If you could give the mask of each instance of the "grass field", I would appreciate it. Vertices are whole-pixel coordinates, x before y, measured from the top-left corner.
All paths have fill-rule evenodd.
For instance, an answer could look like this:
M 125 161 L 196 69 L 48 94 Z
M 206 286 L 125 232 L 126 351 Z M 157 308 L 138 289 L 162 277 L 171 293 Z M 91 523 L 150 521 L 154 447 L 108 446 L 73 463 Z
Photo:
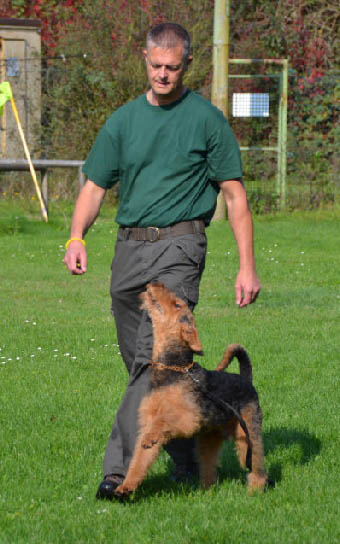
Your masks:
M 111 210 L 107 207 L 87 237 L 90 260 L 88 273 L 81 278 L 67 274 L 62 262 L 70 221 L 70 207 L 52 205 L 49 224 L 43 224 L 31 208 L 2 201 L 0 205 L 1 282 L 0 313 L 0 543 L 84 543 L 161 544 L 334 543 L 340 540 L 339 513 L 339 389 L 338 385 L 340 288 L 339 211 L 257 217 L 255 223 L 258 271 L 263 287 L 258 303 L 241 311 L 234 304 L 233 284 L 237 268 L 237 253 L 228 224 L 215 222 L 208 230 L 209 252 L 196 316 L 201 339 L 205 350 L 204 366 L 214 368 L 228 342 L 239 342 L 245 345 L 253 361 L 255 384 L 259 392 L 264 418 L 264 439 L 267 468 L 276 488 L 256 497 L 247 497 L 244 474 L 239 469 L 231 447 L 225 446 L 217 485 L 206 493 L 196 487 L 178 486 L 169 481 L 170 464 L 165 454 L 161 455 L 147 479 L 129 504 L 97 502 L 94 495 L 101 477 L 102 460 L 113 417 L 127 381 L 116 340 L 108 291 L 115 230 Z

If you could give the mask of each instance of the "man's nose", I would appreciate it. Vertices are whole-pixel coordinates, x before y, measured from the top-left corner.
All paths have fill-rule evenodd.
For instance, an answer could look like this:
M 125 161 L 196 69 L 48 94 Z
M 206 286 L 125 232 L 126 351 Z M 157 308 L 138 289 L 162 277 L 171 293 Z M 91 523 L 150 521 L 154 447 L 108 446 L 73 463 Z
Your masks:
M 165 66 L 161 66 L 159 70 L 159 75 L 162 79 L 166 79 L 167 77 L 167 70 Z

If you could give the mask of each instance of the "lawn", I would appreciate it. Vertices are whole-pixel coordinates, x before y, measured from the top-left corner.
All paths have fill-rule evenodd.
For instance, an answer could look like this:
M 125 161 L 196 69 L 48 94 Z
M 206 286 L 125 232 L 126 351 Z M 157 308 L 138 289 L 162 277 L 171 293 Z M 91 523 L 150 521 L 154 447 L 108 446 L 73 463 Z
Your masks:
M 69 276 L 62 262 L 71 216 L 70 206 L 51 204 L 49 224 L 41 222 L 34 207 L 0 201 L 1 286 L 0 297 L 0 419 L 0 543 L 80 543 L 163 544 L 331 543 L 340 540 L 338 479 L 339 469 L 339 389 L 338 385 L 340 285 L 339 212 L 330 211 L 263 216 L 255 219 L 257 265 L 263 288 L 257 304 L 240 311 L 234 303 L 233 284 L 237 269 L 237 253 L 228 223 L 214 223 L 208 230 L 209 250 L 206 268 L 201 286 L 201 297 L 195 313 L 205 356 L 201 361 L 207 368 L 215 368 L 227 343 L 238 342 L 244 345 L 252 358 L 255 384 L 259 392 L 264 418 L 263 429 L 267 471 L 276 484 L 276 488 L 256 497 L 247 497 L 245 478 L 229 445 L 225 447 L 221 461 L 218 484 L 206 493 L 197 487 L 175 485 L 169 479 L 171 466 L 164 452 L 129 504 L 99 502 L 94 497 L 101 475 L 102 460 L 113 417 L 127 381 L 120 355 L 110 310 L 109 288 L 110 268 L 116 229 L 111 208 L 105 206 L 101 217 L 88 234 L 89 270 L 84 277 Z M 238 371 L 234 362 L 231 370 Z

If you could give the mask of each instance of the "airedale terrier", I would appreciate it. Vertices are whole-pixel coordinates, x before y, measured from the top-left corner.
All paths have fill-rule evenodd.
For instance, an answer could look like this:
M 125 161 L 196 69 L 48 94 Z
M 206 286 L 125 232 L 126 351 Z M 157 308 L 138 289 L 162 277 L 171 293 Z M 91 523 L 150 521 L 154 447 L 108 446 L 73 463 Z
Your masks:
M 141 296 L 143 308 L 149 313 L 153 325 L 154 341 L 152 363 L 152 374 L 150 392 L 144 397 L 139 410 L 139 432 L 133 457 L 126 476 L 122 484 L 116 488 L 115 495 L 125 497 L 137 488 L 146 476 L 147 471 L 158 455 L 162 446 L 175 437 L 186 437 L 197 436 L 197 449 L 201 484 L 205 489 L 215 483 L 218 455 L 224 440 L 235 439 L 236 449 L 241 467 L 245 469 L 247 465 L 251 470 L 247 477 L 249 492 L 263 489 L 268 481 L 264 466 L 264 456 L 261 432 L 262 415 L 256 391 L 252 384 L 252 367 L 246 351 L 240 345 L 232 345 L 227 349 L 221 362 L 215 371 L 208 371 L 193 361 L 193 353 L 202 354 L 202 346 L 200 342 L 192 313 L 184 302 L 160 283 L 151 283 Z M 240 374 L 219 372 L 228 366 L 235 354 L 239 360 Z

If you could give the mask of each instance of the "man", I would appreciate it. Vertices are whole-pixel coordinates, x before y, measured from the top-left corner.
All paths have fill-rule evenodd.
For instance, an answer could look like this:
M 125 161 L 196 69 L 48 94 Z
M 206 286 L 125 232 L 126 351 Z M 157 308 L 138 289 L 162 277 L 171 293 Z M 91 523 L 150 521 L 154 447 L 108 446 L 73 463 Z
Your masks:
M 114 490 L 124 478 L 133 452 L 137 430 L 137 414 L 139 405 L 149 386 L 149 364 L 152 350 L 152 329 L 150 319 L 139 307 L 139 295 L 150 281 L 161 281 L 183 299 L 193 309 L 198 300 L 199 283 L 204 267 L 206 249 L 205 226 L 209 224 L 215 208 L 217 195 L 221 188 L 227 205 L 229 219 L 237 244 L 240 260 L 240 267 L 235 284 L 236 302 L 241 308 L 255 301 L 260 289 L 255 269 L 252 222 L 243 185 L 239 149 L 228 123 L 220 112 L 207 101 L 183 86 L 183 76 L 192 59 L 190 52 L 190 39 L 185 29 L 174 23 L 164 23 L 154 27 L 148 34 L 144 55 L 150 88 L 148 92 L 118 109 L 109 119 L 100 132 L 84 166 L 88 179 L 78 197 L 73 216 L 71 234 L 64 261 L 71 274 L 84 274 L 87 269 L 87 255 L 83 238 L 97 216 L 106 191 L 116 182 L 120 180 L 120 203 L 116 221 L 120 226 L 112 265 L 111 298 L 121 353 L 130 377 L 126 393 L 118 410 L 104 458 L 104 479 L 99 486 L 97 497 L 111 500 L 114 496 Z M 190 478 L 196 471 L 193 440 L 179 439 L 170 442 L 166 448 L 175 463 L 174 477 L 178 480 Z

